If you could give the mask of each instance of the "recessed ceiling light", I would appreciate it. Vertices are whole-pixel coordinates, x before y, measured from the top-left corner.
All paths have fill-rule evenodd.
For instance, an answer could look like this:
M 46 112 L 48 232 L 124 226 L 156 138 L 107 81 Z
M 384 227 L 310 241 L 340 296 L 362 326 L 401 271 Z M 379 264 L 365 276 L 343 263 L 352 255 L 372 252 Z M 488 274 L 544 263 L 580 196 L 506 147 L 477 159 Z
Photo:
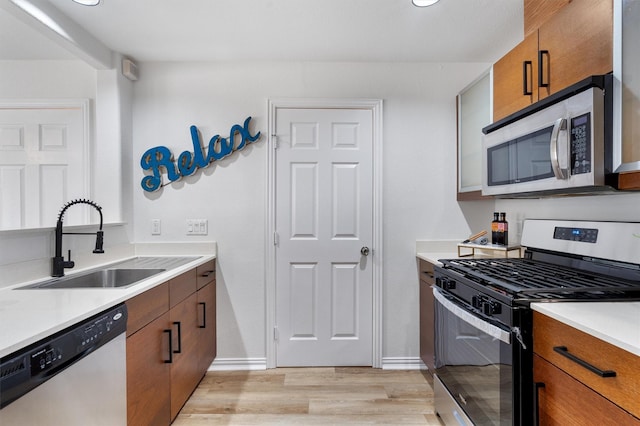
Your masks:
M 77 3 L 88 6 L 95 6 L 99 4 L 101 0 L 72 0 Z
M 430 6 L 438 2 L 440 0 L 412 0 L 412 2 L 415 6 L 420 7 L 425 7 Z

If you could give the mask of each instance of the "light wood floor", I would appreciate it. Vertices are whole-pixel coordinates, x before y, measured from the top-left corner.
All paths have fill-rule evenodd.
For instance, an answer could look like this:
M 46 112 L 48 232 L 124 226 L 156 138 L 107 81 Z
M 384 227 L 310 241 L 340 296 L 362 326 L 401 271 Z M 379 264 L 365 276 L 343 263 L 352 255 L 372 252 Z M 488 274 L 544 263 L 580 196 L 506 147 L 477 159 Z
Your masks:
M 208 425 L 346 425 L 442 425 L 433 410 L 433 390 L 427 379 L 428 372 L 418 370 L 404 371 L 346 367 L 342 368 L 282 368 L 258 371 L 208 372 L 172 425 L 177 426 Z

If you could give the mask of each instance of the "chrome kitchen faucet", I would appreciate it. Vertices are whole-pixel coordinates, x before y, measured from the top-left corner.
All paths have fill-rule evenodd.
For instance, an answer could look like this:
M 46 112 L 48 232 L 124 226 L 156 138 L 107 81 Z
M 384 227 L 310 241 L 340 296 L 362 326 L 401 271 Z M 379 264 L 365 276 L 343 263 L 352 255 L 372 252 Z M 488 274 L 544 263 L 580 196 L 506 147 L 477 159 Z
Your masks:
M 62 207 L 57 220 L 55 235 L 55 255 L 52 259 L 52 277 L 60 277 L 64 276 L 64 268 L 72 268 L 76 265 L 71 259 L 71 250 L 68 251 L 68 260 L 65 261 L 62 255 L 62 238 L 63 234 L 72 234 L 93 235 L 94 233 L 78 232 L 63 232 L 63 217 L 66 210 L 73 205 L 78 204 L 87 204 L 94 207 L 98 212 L 100 216 L 100 222 L 99 229 L 95 234 L 96 236 L 96 243 L 93 253 L 104 253 L 103 246 L 103 233 L 102 229 L 103 223 L 103 217 L 101 207 L 92 201 L 83 199 L 78 199 L 69 202 Z

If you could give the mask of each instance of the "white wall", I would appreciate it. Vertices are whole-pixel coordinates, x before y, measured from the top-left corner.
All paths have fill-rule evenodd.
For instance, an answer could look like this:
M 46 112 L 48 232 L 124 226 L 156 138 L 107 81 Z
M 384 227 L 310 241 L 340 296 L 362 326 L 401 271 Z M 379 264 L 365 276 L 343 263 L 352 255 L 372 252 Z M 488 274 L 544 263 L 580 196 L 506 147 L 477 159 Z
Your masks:
M 131 83 L 122 76 L 117 69 L 99 71 L 79 60 L 60 61 L 0 61 L 0 96 L 4 99 L 55 99 L 68 98 L 89 99 L 91 106 L 91 161 L 92 199 L 102 206 L 105 223 L 117 223 L 132 216 L 131 189 Z M 46 276 L 50 273 L 50 259 L 53 255 L 53 229 L 6 231 L 0 232 L 0 287 L 19 282 Z M 88 237 L 65 237 L 64 250 L 71 249 L 77 269 L 115 254 L 114 247 L 129 244 L 130 238 L 123 226 L 110 226 L 105 232 L 105 256 L 90 255 L 96 241 Z M 92 232 L 96 226 L 89 226 L 87 231 Z M 125 197 L 121 196 L 124 188 L 126 192 Z
M 176 157 L 184 150 L 192 151 L 188 126 L 197 125 L 206 141 L 216 134 L 227 136 L 230 127 L 250 116 L 254 117 L 254 131 L 267 132 L 267 99 L 289 97 L 304 98 L 380 98 L 384 100 L 383 138 L 384 244 L 384 268 L 383 357 L 418 357 L 418 287 L 415 256 L 415 240 L 457 238 L 469 235 L 470 227 L 455 199 L 455 94 L 487 68 L 486 64 L 330 63 L 141 63 L 140 78 L 134 88 L 134 225 L 136 242 L 214 240 L 218 242 L 219 263 L 218 316 L 218 358 L 265 358 L 265 240 L 266 144 L 265 139 L 196 175 L 152 193 L 144 193 L 139 184 L 144 174 L 139 165 L 140 156 L 149 148 L 160 145 L 169 147 Z M 203 218 L 209 220 L 209 235 L 205 237 L 185 236 L 187 218 Z M 481 203 L 467 214 L 471 222 L 481 222 L 492 208 L 492 204 Z M 161 236 L 150 236 L 151 219 L 162 219 Z
M 11 99 L 84 98 L 95 99 L 96 91 L 96 70 L 80 60 L 56 61 L 43 61 L 0 61 L 0 97 L 4 99 Z
M 640 222 L 640 192 L 632 192 L 628 193 L 618 193 L 614 195 L 599 195 L 518 200 L 514 199 L 495 200 L 496 211 L 506 211 L 510 227 L 510 234 L 519 241 L 520 228 L 519 224 L 526 219 L 547 219 L 621 221 Z

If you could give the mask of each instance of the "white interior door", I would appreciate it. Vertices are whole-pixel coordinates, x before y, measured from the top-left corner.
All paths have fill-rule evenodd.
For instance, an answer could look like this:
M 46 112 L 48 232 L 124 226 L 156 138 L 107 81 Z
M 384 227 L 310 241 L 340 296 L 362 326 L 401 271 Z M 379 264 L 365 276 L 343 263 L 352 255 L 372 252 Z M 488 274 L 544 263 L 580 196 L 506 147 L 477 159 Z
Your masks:
M 87 116 L 86 105 L 82 104 L 77 106 L 0 107 L 0 229 L 9 229 L 51 227 L 55 226 L 57 216 L 63 204 L 73 198 L 82 198 L 88 196 L 88 165 Z M 65 224 L 88 224 L 88 210 L 77 209 L 69 212 L 65 217 Z
M 277 143 L 275 154 L 275 226 L 277 235 L 276 260 L 276 317 L 277 335 L 276 350 L 277 366 L 309 366 L 372 365 L 372 295 L 373 175 L 373 112 L 367 109 L 285 109 L 277 109 L 275 120 Z M 370 250 L 368 256 L 361 253 L 364 246 Z

